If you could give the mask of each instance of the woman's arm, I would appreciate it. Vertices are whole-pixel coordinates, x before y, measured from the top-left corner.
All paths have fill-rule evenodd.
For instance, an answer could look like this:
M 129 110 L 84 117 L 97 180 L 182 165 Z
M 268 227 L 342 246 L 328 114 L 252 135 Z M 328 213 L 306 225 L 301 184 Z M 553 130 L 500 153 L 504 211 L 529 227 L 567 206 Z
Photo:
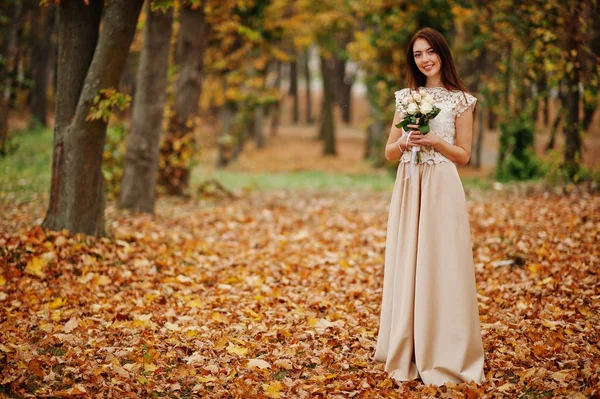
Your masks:
M 406 150 L 406 141 L 401 139 L 403 136 L 403 131 L 395 126 L 403 120 L 397 110 L 394 115 L 393 121 L 385 148 L 385 156 L 387 160 L 392 161 L 399 159 L 404 151 Z
M 418 145 L 432 146 L 437 151 L 443 154 L 446 158 L 459 165 L 466 165 L 470 158 L 472 141 L 473 119 L 473 110 L 468 110 L 456 118 L 455 126 L 456 130 L 456 136 L 455 145 L 451 144 L 444 140 L 439 136 L 432 134 L 422 135 L 419 131 L 413 132 L 410 138 L 411 144 Z

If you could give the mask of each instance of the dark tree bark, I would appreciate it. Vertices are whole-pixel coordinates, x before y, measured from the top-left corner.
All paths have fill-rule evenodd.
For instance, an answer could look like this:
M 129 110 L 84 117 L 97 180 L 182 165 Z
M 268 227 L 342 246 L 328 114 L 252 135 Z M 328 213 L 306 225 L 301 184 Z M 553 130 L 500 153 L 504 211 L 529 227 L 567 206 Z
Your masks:
M 292 117 L 293 123 L 299 123 L 299 107 L 298 84 L 298 63 L 295 59 L 290 65 L 290 88 L 289 95 L 292 96 L 293 101 L 292 108 Z
M 481 169 L 481 164 L 482 152 L 484 135 L 483 112 L 483 107 L 479 107 L 477 122 L 478 129 L 477 138 L 475 149 L 475 160 L 474 164 L 476 169 Z
M 271 117 L 270 124 L 270 133 L 272 137 L 275 137 L 280 124 L 281 108 L 281 100 L 276 100 L 274 104 L 271 105 L 270 110 Z M 274 86 L 279 94 L 281 90 L 282 70 L 282 63 L 279 61 L 275 61 L 276 75 Z
M 497 115 L 495 111 L 492 107 L 489 107 L 488 112 L 488 122 L 487 126 L 489 130 L 493 130 L 496 129 L 497 125 Z
M 384 140 L 386 123 L 385 118 L 381 110 L 374 101 L 370 101 L 370 116 L 373 121 L 372 124 L 368 127 L 367 134 L 367 138 L 365 144 L 364 158 L 367 159 L 372 158 L 375 162 L 375 166 L 379 167 L 384 165 L 384 155 L 377 152 L 380 147 L 380 143 Z
M 564 113 L 565 108 L 561 105 L 561 107 L 558 112 L 556 116 L 552 126 L 550 138 L 547 145 L 546 146 L 545 151 L 547 152 L 550 150 L 554 149 L 555 145 L 556 135 L 562 118 Z
M 19 0 L 8 5 L 5 14 L 8 19 L 1 33 L 3 37 L 2 45 L 0 55 L 0 154 L 4 153 L 8 132 L 9 103 L 11 98 L 13 82 L 16 71 L 16 60 L 18 45 L 18 31 L 21 20 L 21 15 L 23 11 L 23 1 Z
M 30 60 L 31 69 L 30 73 L 34 84 L 28 99 L 30 109 L 32 117 L 30 121 L 31 128 L 37 124 L 47 127 L 47 113 L 48 109 L 47 94 L 50 79 L 54 66 L 51 60 L 56 49 L 53 39 L 53 35 L 57 21 L 57 14 L 54 6 L 42 7 L 37 6 L 32 8 L 32 14 L 33 23 L 40 28 L 33 30 L 32 37 L 31 59 Z
M 168 73 L 170 45 L 173 17 L 173 9 L 169 8 L 165 13 L 160 10 L 151 11 L 149 0 L 145 6 L 146 20 L 141 57 L 136 79 L 136 93 L 134 98 L 133 107 L 131 129 L 127 138 L 124 166 L 124 171 L 119 200 L 120 207 L 148 213 L 154 213 L 156 185 L 159 160 L 159 145 L 165 101 Z
M 321 56 L 321 72 L 323 83 L 323 87 L 322 116 L 319 136 L 322 137 L 324 146 L 323 151 L 323 155 L 336 155 L 335 123 L 333 114 L 334 92 L 335 76 L 334 78 L 335 68 L 334 61 Z
M 569 22 L 565 31 L 568 36 L 567 41 L 567 48 L 571 50 L 571 61 L 575 65 L 573 69 L 566 74 L 566 122 L 564 126 L 565 139 L 564 166 L 570 178 L 573 178 L 579 170 L 581 162 L 582 148 L 582 139 L 580 133 L 580 95 L 579 86 L 581 78 L 581 50 L 577 38 L 578 32 L 578 13 L 574 11 L 574 15 Z
M 102 120 L 86 121 L 94 98 L 102 88 L 116 88 L 123 70 L 136 27 L 143 0 L 111 0 L 105 7 L 101 32 L 98 36 L 100 18 L 103 11 L 103 0 L 91 0 L 87 7 L 81 0 L 62 0 L 60 4 L 60 18 L 57 104 L 52 176 L 49 208 L 42 227 L 54 230 L 67 229 L 72 232 L 98 236 L 104 235 L 104 208 L 105 204 L 104 181 L 101 169 L 107 123 Z
M 265 147 L 264 127 L 265 111 L 264 106 L 261 105 L 256 107 L 256 108 L 253 112 L 254 115 L 253 120 L 253 124 L 252 128 L 254 132 L 254 138 L 257 148 L 261 149 Z
M 219 155 L 217 163 L 217 167 L 222 168 L 228 165 L 236 157 L 236 139 L 232 131 L 232 124 L 237 111 L 235 103 L 230 102 L 226 102 L 221 109 L 219 117 L 221 130 L 219 144 Z
M 346 76 L 346 69 L 347 61 L 340 58 L 335 58 L 334 62 L 335 64 L 335 69 L 336 87 L 335 89 L 336 101 L 342 112 L 342 120 L 348 125 L 351 121 L 351 100 L 352 80 Z
M 303 58 L 304 64 L 304 70 L 306 89 L 306 124 L 313 124 L 312 109 L 312 105 L 311 82 L 311 75 L 309 65 L 309 61 L 310 53 L 307 49 Z
M 174 102 L 174 113 L 169 124 L 169 129 L 160 150 L 166 165 L 159 170 L 159 183 L 171 195 L 183 195 L 189 185 L 190 169 L 187 159 L 195 146 L 195 142 L 193 136 L 195 128 L 193 118 L 198 114 L 200 97 L 202 86 L 204 52 L 206 47 L 207 25 L 202 2 L 197 6 L 187 4 L 181 7 L 179 18 L 180 22 L 180 28 L 177 52 L 177 59 L 180 66 L 179 73 L 175 88 Z

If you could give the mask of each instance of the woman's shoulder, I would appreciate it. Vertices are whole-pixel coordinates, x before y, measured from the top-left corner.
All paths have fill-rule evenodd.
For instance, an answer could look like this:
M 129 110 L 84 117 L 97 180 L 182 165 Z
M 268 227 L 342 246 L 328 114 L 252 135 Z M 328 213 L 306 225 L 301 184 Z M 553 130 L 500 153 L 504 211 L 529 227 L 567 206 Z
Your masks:
M 454 91 L 453 93 L 455 100 L 455 112 L 457 117 L 464 113 L 466 110 L 470 109 L 471 111 L 474 110 L 477 100 L 475 96 L 470 93 L 463 91 Z
M 402 88 L 402 89 L 395 91 L 394 94 L 396 98 L 396 99 L 404 97 L 406 95 L 410 92 L 410 88 Z

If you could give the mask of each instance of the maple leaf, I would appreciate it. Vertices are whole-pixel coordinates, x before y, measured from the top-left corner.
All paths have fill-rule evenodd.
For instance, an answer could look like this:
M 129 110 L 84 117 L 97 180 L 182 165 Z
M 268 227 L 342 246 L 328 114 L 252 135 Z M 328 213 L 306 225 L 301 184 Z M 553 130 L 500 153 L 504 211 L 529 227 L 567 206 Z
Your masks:
M 39 257 L 35 257 L 29 261 L 25 269 L 25 272 L 30 275 L 42 278 L 44 277 L 44 269 L 48 262 L 45 258 Z
M 63 332 L 67 333 L 67 334 L 72 332 L 72 331 L 78 327 L 79 322 L 77 318 L 73 317 L 65 324 L 63 328 Z
M 285 388 L 283 384 L 278 381 L 277 381 L 270 384 L 262 384 L 263 391 L 265 392 L 266 396 L 270 397 L 271 398 L 278 398 L 280 397 L 282 393 L 281 391 Z
M 247 366 L 249 368 L 253 368 L 253 367 L 257 368 L 262 369 L 270 368 L 271 366 L 269 363 L 264 360 L 260 359 L 250 359 Z
M 51 309 L 57 309 L 62 307 L 67 303 L 67 299 L 65 298 L 60 297 L 56 297 L 52 302 L 48 304 L 48 307 Z
M 247 354 L 248 350 L 249 349 L 233 344 L 229 343 L 229 344 L 226 349 L 228 351 L 227 352 L 239 355 L 240 356 L 244 356 Z

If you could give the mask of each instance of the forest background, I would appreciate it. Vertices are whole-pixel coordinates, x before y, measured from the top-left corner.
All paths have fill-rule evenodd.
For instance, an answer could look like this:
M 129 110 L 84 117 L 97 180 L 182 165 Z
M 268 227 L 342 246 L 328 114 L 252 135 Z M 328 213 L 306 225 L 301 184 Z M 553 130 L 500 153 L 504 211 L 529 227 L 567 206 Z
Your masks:
M 598 335 L 598 186 L 600 179 L 600 65 L 600 6 L 598 0 L 427 0 L 421 1 L 363 0 L 5 0 L 0 3 L 0 300 L 4 301 L 0 394 L 92 395 L 116 391 L 186 396 L 181 392 L 253 392 L 253 396 L 354 395 L 474 395 L 598 395 L 598 349 L 589 345 Z M 426 26 L 440 30 L 449 41 L 460 74 L 477 101 L 471 162 L 459 170 L 469 202 L 486 354 L 490 352 L 489 383 L 482 388 L 460 385 L 433 391 L 417 384 L 396 388 L 368 358 L 372 348 L 380 287 L 387 197 L 398 165 L 384 160 L 383 149 L 394 111 L 394 92 L 404 87 L 406 46 L 415 31 Z M 127 354 L 104 329 L 143 330 L 144 342 L 128 342 Z M 81 365 L 75 361 L 84 349 L 83 329 L 98 328 L 97 350 Z M 307 333 L 319 335 L 323 351 L 304 345 Z M 107 294 L 114 306 L 125 296 L 132 301 L 115 313 L 108 310 Z M 260 325 L 251 339 L 239 332 L 239 325 Z M 209 326 L 229 326 L 222 331 L 188 325 L 192 317 Z M 300 362 L 270 341 L 293 345 Z M 242 316 L 223 302 L 223 297 L 246 306 Z M 330 350 L 355 345 L 356 358 Z M 94 304 L 83 297 L 87 282 L 93 287 Z M 243 375 L 249 380 L 234 386 L 232 375 Z M 198 337 L 208 349 L 190 350 Z M 115 380 L 104 385 L 98 380 L 108 372 Z M 340 278 L 354 288 L 349 291 L 335 284 Z M 519 302 L 506 301 L 511 293 L 523 297 Z M 167 334 L 180 335 L 175 345 Z M 517 350 L 516 341 L 530 342 Z M 541 294 L 553 299 L 541 304 Z M 551 353 L 563 350 L 559 361 Z M 555 290 L 562 282 L 569 290 Z

